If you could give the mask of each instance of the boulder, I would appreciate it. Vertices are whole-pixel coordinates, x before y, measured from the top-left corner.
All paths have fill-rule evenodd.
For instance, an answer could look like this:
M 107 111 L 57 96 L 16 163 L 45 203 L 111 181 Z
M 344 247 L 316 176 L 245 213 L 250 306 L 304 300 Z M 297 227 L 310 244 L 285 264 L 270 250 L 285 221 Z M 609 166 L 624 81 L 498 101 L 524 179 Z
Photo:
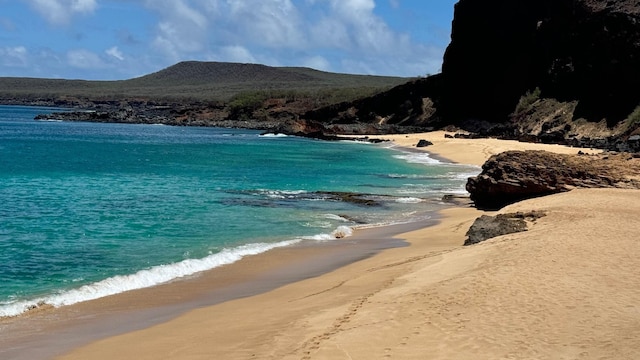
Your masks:
M 565 155 L 542 151 L 508 151 L 492 156 L 482 167 L 482 173 L 467 180 L 466 188 L 477 208 L 493 210 L 524 199 L 568 191 L 575 188 L 640 188 L 640 160 L 625 153 L 615 154 L 611 153 L 598 155 Z
M 433 145 L 434 144 L 430 141 L 424 139 L 420 139 L 422 140 L 419 140 L 416 146 L 419 147 L 425 147 Z
M 501 214 L 494 216 L 483 215 L 476 219 L 466 234 L 467 238 L 464 244 L 465 246 L 475 244 L 498 236 L 525 231 L 527 230 L 527 221 L 534 221 L 546 215 L 542 212 L 536 211 L 526 213 L 518 212 L 517 213 Z

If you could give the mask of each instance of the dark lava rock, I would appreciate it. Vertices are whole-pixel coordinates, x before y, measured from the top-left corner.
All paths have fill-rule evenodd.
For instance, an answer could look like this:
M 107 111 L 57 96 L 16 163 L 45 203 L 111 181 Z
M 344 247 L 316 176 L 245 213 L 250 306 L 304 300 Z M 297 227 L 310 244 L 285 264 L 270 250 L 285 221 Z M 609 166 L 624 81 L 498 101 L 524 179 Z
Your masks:
M 546 214 L 534 211 L 533 212 L 523 213 L 522 212 L 506 214 L 501 214 L 494 216 L 483 215 L 476 219 L 466 234 L 467 238 L 464 244 L 465 246 L 475 244 L 498 236 L 525 231 L 527 230 L 527 221 L 534 221 Z
M 471 117 L 483 119 L 504 118 L 512 112 L 520 96 L 538 86 L 543 95 L 561 100 L 577 100 L 576 116 L 595 121 L 605 118 L 613 122 L 622 120 L 639 104 L 640 93 L 627 91 L 640 87 L 640 12 L 640 3 L 635 0 L 518 0 L 461 0 L 456 4 L 452 30 L 452 40 L 445 53 L 442 72 L 450 92 L 446 97 L 446 105 L 463 117 Z
M 540 132 L 540 125 L 557 117 L 565 121 L 586 120 L 595 124 L 605 120 L 599 139 L 575 145 L 611 149 L 640 151 L 640 145 L 627 144 L 625 136 L 613 132 L 614 126 L 629 116 L 640 103 L 640 81 L 640 2 L 635 0 L 460 0 L 455 6 L 450 43 L 445 53 L 441 73 L 412 81 L 371 97 L 329 106 L 306 113 L 303 117 L 325 122 L 343 122 L 391 123 L 405 126 L 442 127 L 455 125 L 465 130 L 487 136 L 515 139 L 530 136 L 529 141 L 564 144 L 573 139 L 562 124 Z M 530 99 L 531 111 L 516 112 L 527 94 L 538 94 Z M 501 125 L 479 131 L 473 130 L 473 125 L 483 121 Z M 547 100 L 556 105 L 532 105 Z M 579 136 L 589 136 L 588 128 Z M 604 139 L 614 134 L 617 139 Z
M 433 145 L 433 143 L 432 142 L 427 140 L 422 139 L 420 139 L 416 146 L 419 147 L 424 147 Z

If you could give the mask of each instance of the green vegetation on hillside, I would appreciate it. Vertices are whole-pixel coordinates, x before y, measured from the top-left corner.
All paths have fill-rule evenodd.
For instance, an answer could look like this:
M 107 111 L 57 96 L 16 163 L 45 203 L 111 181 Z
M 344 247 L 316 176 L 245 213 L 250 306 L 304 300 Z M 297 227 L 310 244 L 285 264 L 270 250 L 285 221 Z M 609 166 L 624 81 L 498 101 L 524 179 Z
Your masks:
M 408 81 L 408 78 L 341 74 L 319 71 L 307 68 L 285 67 L 270 67 L 265 65 L 190 61 L 180 63 L 155 73 L 133 79 L 117 81 L 93 81 L 25 78 L 0 78 L 0 101 L 19 98 L 28 99 L 59 99 L 67 97 L 75 97 L 90 100 L 108 100 L 139 99 L 186 102 L 208 102 L 225 103 L 239 101 L 238 96 L 245 97 L 251 93 L 264 97 L 268 94 L 289 93 L 294 96 L 303 96 L 316 99 L 321 104 L 350 100 L 358 96 L 365 96 L 375 92 L 385 90 Z

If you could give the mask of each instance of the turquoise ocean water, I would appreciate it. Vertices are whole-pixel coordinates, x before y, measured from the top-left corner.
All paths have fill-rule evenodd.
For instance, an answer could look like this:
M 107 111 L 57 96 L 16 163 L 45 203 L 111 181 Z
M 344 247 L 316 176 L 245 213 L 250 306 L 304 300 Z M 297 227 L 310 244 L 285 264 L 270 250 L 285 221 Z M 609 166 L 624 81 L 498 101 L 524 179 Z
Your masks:
M 61 306 L 160 283 L 236 261 L 245 256 L 304 241 L 335 241 L 336 232 L 348 235 L 354 227 L 402 222 L 426 218 L 441 206 L 437 201 L 443 194 L 463 193 L 466 177 L 477 172 L 477 168 L 438 162 L 421 153 L 403 152 L 386 146 L 349 142 L 325 142 L 294 137 L 260 136 L 258 131 L 209 128 L 62 122 L 32 120 L 36 114 L 54 110 L 32 107 L 0 106 L 0 317 L 17 315 L 39 303 Z M 328 192 L 351 192 L 365 195 L 363 199 L 376 201 L 374 206 L 342 201 Z

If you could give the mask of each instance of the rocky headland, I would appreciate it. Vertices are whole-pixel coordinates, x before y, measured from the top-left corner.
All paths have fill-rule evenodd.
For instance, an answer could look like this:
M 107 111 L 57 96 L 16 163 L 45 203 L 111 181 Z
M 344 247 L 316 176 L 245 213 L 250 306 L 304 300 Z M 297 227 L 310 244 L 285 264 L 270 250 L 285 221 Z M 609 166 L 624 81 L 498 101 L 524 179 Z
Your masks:
M 305 114 L 304 118 L 323 121 L 327 127 L 349 132 L 349 124 L 366 123 L 381 125 L 418 126 L 424 129 L 459 128 L 480 136 L 587 147 L 595 147 L 619 151 L 640 151 L 640 92 L 636 91 L 640 84 L 640 5 L 636 0 L 605 1 L 601 0 L 525 0 L 516 2 L 505 0 L 462 0 L 456 3 L 450 44 L 445 53 L 441 74 L 413 81 L 372 97 L 313 110 Z

